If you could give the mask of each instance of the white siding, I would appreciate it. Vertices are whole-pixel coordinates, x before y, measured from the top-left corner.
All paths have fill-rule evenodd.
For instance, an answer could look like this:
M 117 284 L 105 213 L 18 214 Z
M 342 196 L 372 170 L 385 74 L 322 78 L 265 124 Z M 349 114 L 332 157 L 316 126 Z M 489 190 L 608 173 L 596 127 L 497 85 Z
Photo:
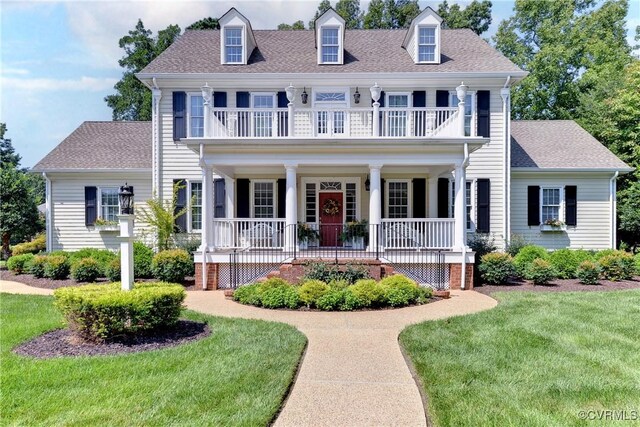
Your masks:
M 124 172 L 118 173 L 50 173 L 52 194 L 52 250 L 64 250 L 73 251 L 85 247 L 104 248 L 112 250 L 119 249 L 118 232 L 100 232 L 91 227 L 85 226 L 85 209 L 84 186 L 109 187 L 119 187 L 126 181 L 134 187 L 135 203 L 138 208 L 151 198 L 151 173 L 145 174 L 128 174 Z M 149 234 L 148 226 L 138 218 L 135 223 L 134 233 L 141 238 Z
M 511 210 L 512 233 L 523 236 L 529 242 L 543 246 L 550 249 L 568 248 L 602 249 L 611 248 L 611 208 L 609 182 L 611 175 L 607 174 L 574 175 L 545 172 L 522 175 L 517 173 L 512 175 Z M 527 226 L 527 189 L 528 185 L 543 186 L 555 186 L 562 187 L 568 185 L 577 185 L 577 227 L 567 227 L 567 232 L 540 232 L 539 226 Z

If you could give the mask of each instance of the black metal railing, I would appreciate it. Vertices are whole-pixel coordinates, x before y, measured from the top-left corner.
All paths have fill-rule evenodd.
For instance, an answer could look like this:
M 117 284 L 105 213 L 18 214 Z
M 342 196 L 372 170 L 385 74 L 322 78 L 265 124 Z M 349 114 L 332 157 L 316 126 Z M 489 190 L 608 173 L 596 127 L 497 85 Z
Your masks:
M 394 271 L 405 275 L 422 285 L 427 285 L 437 290 L 449 289 L 449 268 L 445 261 L 445 251 L 422 250 L 410 249 L 400 249 L 391 251 L 385 252 L 384 257 L 384 263 L 393 267 Z
M 298 250 L 295 258 L 311 258 L 333 260 L 337 263 L 339 259 L 379 259 L 381 249 L 380 242 L 380 225 L 356 224 L 350 223 L 346 224 L 336 223 L 338 224 L 298 225 Z

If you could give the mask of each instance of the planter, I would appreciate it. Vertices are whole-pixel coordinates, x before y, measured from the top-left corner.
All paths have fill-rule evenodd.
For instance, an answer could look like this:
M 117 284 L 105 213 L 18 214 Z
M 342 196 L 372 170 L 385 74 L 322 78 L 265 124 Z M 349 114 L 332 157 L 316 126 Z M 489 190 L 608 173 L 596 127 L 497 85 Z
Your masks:
M 352 249 L 364 250 L 365 246 L 364 241 L 364 237 L 354 237 L 350 239 L 350 245 Z
M 435 297 L 446 299 L 450 298 L 450 290 L 434 290 L 432 295 Z
M 306 241 L 300 241 L 299 244 L 299 249 L 302 250 L 307 250 L 309 245 L 309 242 L 305 240 Z
M 551 225 L 541 224 L 540 227 L 541 232 L 559 232 L 566 231 L 566 225 L 555 226 Z
M 95 230 L 99 231 L 100 232 L 119 232 L 120 228 L 119 225 L 115 224 L 116 225 L 98 225 L 94 226 Z

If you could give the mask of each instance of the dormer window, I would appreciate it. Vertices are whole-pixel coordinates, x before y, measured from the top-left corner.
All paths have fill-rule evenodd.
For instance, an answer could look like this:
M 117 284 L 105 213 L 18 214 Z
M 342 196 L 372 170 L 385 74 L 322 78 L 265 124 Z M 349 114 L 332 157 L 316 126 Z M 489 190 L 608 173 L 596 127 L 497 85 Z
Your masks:
M 334 64 L 339 62 L 339 28 L 326 28 L 322 28 L 321 45 L 321 51 L 322 63 L 329 64 L 334 63 Z
M 423 26 L 418 28 L 418 62 L 435 62 L 436 44 L 436 27 L 427 27 Z
M 228 64 L 239 64 L 243 63 L 243 47 L 242 38 L 243 29 L 239 27 L 229 27 L 224 29 L 225 37 L 224 35 L 225 45 L 225 62 Z

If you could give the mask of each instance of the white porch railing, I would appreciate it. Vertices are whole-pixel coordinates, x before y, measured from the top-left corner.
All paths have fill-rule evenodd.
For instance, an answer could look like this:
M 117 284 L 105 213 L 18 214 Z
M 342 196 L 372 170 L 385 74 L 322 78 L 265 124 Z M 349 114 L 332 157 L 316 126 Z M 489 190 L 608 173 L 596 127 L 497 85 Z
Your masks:
M 246 248 L 250 247 L 257 248 L 283 249 L 285 240 L 284 235 L 285 223 L 285 219 L 214 219 L 213 226 L 214 247 L 217 249 L 227 249 Z
M 425 219 L 382 219 L 381 244 L 384 249 L 409 249 L 413 248 L 436 249 L 450 249 L 454 243 L 454 219 L 446 219 L 429 218 Z
M 289 113 L 287 109 L 233 108 L 222 109 L 212 109 L 211 133 L 210 137 L 216 139 L 259 138 L 283 138 L 287 137 L 310 138 L 337 138 L 344 137 L 359 138 L 378 137 L 401 138 L 424 137 L 459 137 L 458 108 L 380 108 L 379 128 L 376 133 L 373 128 L 373 108 L 301 108 L 293 111 L 293 131 L 289 136 Z

